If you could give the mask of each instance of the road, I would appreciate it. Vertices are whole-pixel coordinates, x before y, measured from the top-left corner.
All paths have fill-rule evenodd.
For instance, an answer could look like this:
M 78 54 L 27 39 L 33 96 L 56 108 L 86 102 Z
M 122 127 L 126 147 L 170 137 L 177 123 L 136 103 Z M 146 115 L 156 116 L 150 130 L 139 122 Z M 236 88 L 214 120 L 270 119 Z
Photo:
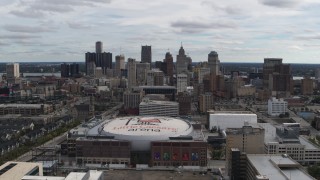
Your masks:
M 67 136 L 67 132 L 66 132 L 61 135 L 52 139 L 53 140 L 48 141 L 45 143 L 37 147 L 52 147 L 62 143 L 65 139 L 66 141 Z M 32 160 L 32 156 L 35 151 L 31 150 L 30 151 L 22 155 L 16 159 L 14 160 L 16 161 L 20 161 L 25 162 L 30 161 Z

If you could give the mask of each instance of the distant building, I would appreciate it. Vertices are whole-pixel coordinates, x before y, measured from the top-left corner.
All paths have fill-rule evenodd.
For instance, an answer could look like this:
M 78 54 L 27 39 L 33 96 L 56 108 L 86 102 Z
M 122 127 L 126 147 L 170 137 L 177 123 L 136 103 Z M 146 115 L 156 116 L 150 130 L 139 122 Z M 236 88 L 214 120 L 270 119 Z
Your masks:
M 214 51 L 211 51 L 208 55 L 208 66 L 210 69 L 211 74 L 216 75 L 220 75 L 220 61 L 218 55 L 218 53 Z
M 286 114 L 284 113 L 288 112 L 288 103 L 282 99 L 278 99 L 274 97 L 273 97 L 268 100 L 268 114 L 271 116 L 279 116 L 281 114 Z
M 108 69 L 112 69 L 112 53 L 108 52 L 103 52 L 102 45 L 103 47 L 102 42 L 98 41 L 97 43 L 96 41 L 96 52 L 91 52 L 93 53 L 87 52 L 85 55 L 86 74 L 89 76 L 94 76 L 93 71 L 95 68 L 96 67 L 100 67 L 101 67 L 103 74 L 106 74 L 107 70 Z M 94 67 L 93 66 L 92 64 L 93 62 L 95 67 Z
M 61 77 L 65 78 L 70 77 L 70 65 L 65 63 L 64 63 L 62 64 L 61 65 Z
M 177 74 L 177 90 L 178 94 L 180 92 L 185 92 L 187 90 L 188 82 L 188 78 L 187 74 L 181 73 L 179 74 Z
M 191 96 L 187 93 L 178 93 L 178 97 L 179 109 L 179 115 L 191 115 L 191 105 L 192 101 Z
M 315 78 L 319 83 L 320 81 L 320 68 L 317 68 L 315 71 Z
M 121 76 L 121 70 L 122 72 L 125 68 L 125 56 L 123 55 L 117 55 L 116 57 L 115 70 L 116 76 L 119 76 L 117 77 Z
M 185 51 L 182 46 L 181 46 L 179 50 L 179 54 L 177 55 L 176 66 L 176 74 L 181 74 L 179 73 L 187 72 L 188 70 L 188 62 L 187 55 L 186 57 Z
M 257 127 L 255 128 L 251 126 L 247 125 L 246 125 L 241 128 L 227 128 L 226 131 L 226 167 L 228 174 L 231 178 L 229 179 L 233 179 L 237 178 L 239 171 L 241 166 L 232 166 L 232 162 L 235 161 L 234 156 L 232 156 L 233 148 L 235 148 L 239 149 L 241 153 L 252 154 L 264 154 L 264 139 L 265 131 L 263 128 Z
M 92 53 L 88 52 L 84 55 L 86 56 L 85 60 L 86 70 L 86 75 L 89 76 L 93 77 L 95 76 L 96 62 L 96 53 Z
M 177 117 L 179 114 L 179 103 L 171 101 L 154 101 L 147 99 L 149 98 L 144 98 L 140 104 L 139 107 L 139 115 L 142 116 L 166 116 Z
M 128 65 L 127 63 L 128 67 L 128 88 L 130 89 L 135 86 L 136 86 L 136 63 L 135 59 L 129 58 L 128 59 Z
M 103 51 L 103 43 L 101 41 L 97 41 L 95 46 L 97 55 L 98 53 L 102 53 Z
M 273 74 L 274 70 L 274 66 L 277 65 L 283 64 L 282 63 L 282 58 L 266 58 L 264 59 L 263 70 L 263 87 L 266 89 L 270 88 L 269 87 L 269 75 Z
M 303 77 L 305 78 L 301 80 L 302 84 L 301 82 L 301 91 L 302 95 L 313 95 L 313 84 L 314 80 L 309 77 Z
M 171 52 L 167 52 L 165 56 L 165 59 L 163 61 L 165 67 L 164 70 L 163 70 L 166 76 L 169 76 L 170 80 L 170 85 L 174 84 L 173 83 L 173 77 L 174 67 L 172 54 L 169 53 Z
M 150 86 L 163 86 L 164 84 L 164 73 L 161 71 L 157 69 L 152 69 L 147 72 L 147 85 Z
M 212 108 L 213 104 L 213 98 L 212 93 L 204 93 L 206 94 L 201 94 L 199 97 L 199 108 L 201 112 L 206 112 Z
M 139 86 L 148 84 L 147 83 L 147 73 L 150 69 L 150 63 L 145 63 L 139 62 L 141 63 L 136 63 L 136 71 L 137 85 Z
M 142 46 L 141 49 L 141 62 L 146 63 L 150 63 L 151 65 L 152 59 L 152 55 L 151 46 L 149 46 L 145 45 L 147 46 Z
M 210 68 L 199 68 L 198 75 L 198 81 L 199 83 L 203 83 L 203 80 L 204 76 L 210 74 Z
M 71 64 L 70 65 L 70 76 L 73 77 L 74 77 L 80 74 L 79 71 L 79 64 L 77 63 L 73 63 Z
M 10 63 L 6 65 L 6 69 L 7 79 L 12 79 L 20 77 L 20 74 L 19 63 Z
M 123 96 L 124 106 L 125 109 L 139 109 L 139 105 L 142 100 L 144 94 L 143 91 L 137 91 L 133 92 L 128 91 L 124 92 Z

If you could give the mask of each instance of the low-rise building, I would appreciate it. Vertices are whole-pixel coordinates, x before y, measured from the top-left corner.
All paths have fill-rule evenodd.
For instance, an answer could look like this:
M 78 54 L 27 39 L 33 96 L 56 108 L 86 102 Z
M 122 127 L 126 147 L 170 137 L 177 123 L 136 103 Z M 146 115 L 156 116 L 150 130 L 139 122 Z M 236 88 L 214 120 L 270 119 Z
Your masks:
M 284 114 L 288 112 L 288 103 L 282 99 L 278 99 L 274 97 L 273 97 L 268 100 L 268 114 L 271 116 L 279 116 L 280 114 Z
M 139 106 L 139 112 L 140 116 L 168 116 L 175 117 L 179 115 L 179 103 L 170 101 L 154 101 L 147 99 L 149 98 L 144 98 L 146 99 L 143 99 Z

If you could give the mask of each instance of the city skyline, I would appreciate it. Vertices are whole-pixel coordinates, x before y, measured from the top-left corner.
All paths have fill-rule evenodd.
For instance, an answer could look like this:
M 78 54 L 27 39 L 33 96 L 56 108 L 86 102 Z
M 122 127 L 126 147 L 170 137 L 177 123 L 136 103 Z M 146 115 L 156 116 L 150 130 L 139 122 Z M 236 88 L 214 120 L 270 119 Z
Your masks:
M 0 62 L 23 62 L 28 61 L 41 62 L 46 61 L 85 62 L 84 52 L 95 52 L 95 41 L 103 41 L 103 51 L 110 52 L 115 56 L 119 54 L 124 54 L 126 58 L 132 58 L 141 61 L 141 46 L 152 45 L 152 61 L 162 61 L 167 50 L 175 57 L 178 53 L 181 41 L 187 55 L 191 57 L 193 62 L 207 61 L 208 54 L 212 51 L 218 51 L 220 62 L 255 62 L 262 63 L 264 58 L 270 57 L 283 58 L 284 63 L 318 63 L 317 59 L 320 55 L 318 49 L 320 45 L 317 41 L 320 37 L 317 31 L 320 25 L 320 20 L 318 20 L 320 3 L 315 0 L 246 0 L 240 2 L 233 0 L 227 2 L 221 1 L 190 1 L 186 2 L 181 0 L 174 1 L 162 0 L 158 2 L 139 0 L 132 1 L 124 0 L 70 0 L 66 1 L 34 0 L 13 1 L 3 0 L 0 4 L 0 13 L 3 18 L 0 24 Z

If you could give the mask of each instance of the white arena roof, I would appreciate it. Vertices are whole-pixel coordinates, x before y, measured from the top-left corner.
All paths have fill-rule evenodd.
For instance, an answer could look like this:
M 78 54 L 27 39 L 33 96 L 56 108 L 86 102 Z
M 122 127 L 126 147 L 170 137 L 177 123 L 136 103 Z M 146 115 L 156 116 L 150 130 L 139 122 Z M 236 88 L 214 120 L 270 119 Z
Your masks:
M 106 120 L 104 123 L 100 124 L 98 128 L 94 128 L 88 132 L 91 135 L 98 134 L 108 136 L 113 136 L 117 140 L 123 140 L 130 141 L 133 150 L 143 151 L 150 149 L 150 142 L 155 141 L 160 141 L 169 140 L 170 137 L 189 136 L 193 136 L 193 126 L 188 122 L 181 119 L 174 118 L 170 117 L 153 117 L 135 116 L 133 117 L 124 117 L 118 118 L 111 120 Z
M 178 119 L 167 117 L 126 117 L 124 118 L 119 118 L 115 119 L 104 125 L 103 130 L 107 133 L 114 135 L 119 134 L 119 135 L 152 136 L 179 136 L 184 133 L 191 129 L 191 125 L 185 121 Z

